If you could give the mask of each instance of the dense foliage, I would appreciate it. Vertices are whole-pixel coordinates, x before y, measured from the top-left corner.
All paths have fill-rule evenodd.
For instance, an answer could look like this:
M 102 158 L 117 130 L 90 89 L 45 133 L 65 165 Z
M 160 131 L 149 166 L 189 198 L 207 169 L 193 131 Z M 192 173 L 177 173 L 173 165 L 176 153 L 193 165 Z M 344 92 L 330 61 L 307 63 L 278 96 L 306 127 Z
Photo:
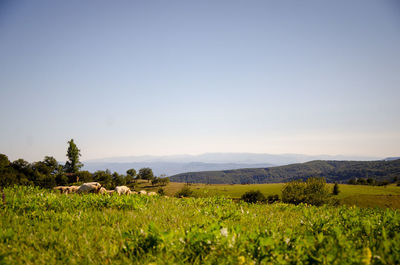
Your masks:
M 305 203 L 318 206 L 322 205 L 330 201 L 329 191 L 328 191 L 326 186 L 326 182 L 324 178 L 310 178 L 305 181 L 298 181 L 300 180 L 290 182 L 285 184 L 282 191 L 282 201 L 286 203 L 292 203 L 294 204 Z
M 185 185 L 184 187 L 177 192 L 175 193 L 175 197 L 179 198 L 186 197 L 191 197 L 193 194 L 194 193 L 193 190 L 191 190 L 189 186 Z
M 216 171 L 191 172 L 175 175 L 170 177 L 171 181 L 175 182 L 221 184 L 248 184 L 277 183 L 288 182 L 294 180 L 304 180 L 310 177 L 325 177 L 328 182 L 346 183 L 353 178 L 370 178 L 380 182 L 385 181 L 392 182 L 395 177 L 400 175 L 400 159 L 389 161 L 313 161 L 305 163 L 295 164 L 284 166 L 265 168 L 257 168 L 230 170 Z
M 235 203 L 222 197 L 182 199 L 133 195 L 129 196 L 114 196 L 91 194 L 83 196 L 55 194 L 42 189 L 29 187 L 4 188 L 5 201 L 0 206 L 0 263 L 5 264 L 166 264 L 400 264 L 400 215 L 399 211 L 326 206 L 318 207 L 304 205 Z
M 252 190 L 245 193 L 241 196 L 241 200 L 248 203 L 256 203 L 260 202 L 262 203 L 266 201 L 266 199 L 264 195 L 258 190 L 254 191 L 255 190 Z
M 138 174 L 137 177 L 139 179 L 144 179 L 149 181 L 153 179 L 154 177 L 154 176 L 153 172 L 151 168 L 144 168 L 140 169 Z
M 74 162 L 68 162 L 64 166 L 58 163 L 54 157 L 47 156 L 41 161 L 30 163 L 22 159 L 18 159 L 12 162 L 8 158 L 5 154 L 0 154 L 0 187 L 3 187 L 17 185 L 26 185 L 37 186 L 45 188 L 51 188 L 60 185 L 67 185 L 93 181 L 101 183 L 106 189 L 112 189 L 117 186 L 126 185 L 133 187 L 135 186 L 134 179 L 135 173 L 134 169 L 128 170 L 127 175 L 120 174 L 116 172 L 112 172 L 108 170 L 99 170 L 93 173 L 86 171 L 82 171 L 70 172 L 79 168 L 80 161 L 78 160 Z M 158 178 L 154 177 L 151 168 L 140 169 L 143 178 L 154 180 L 154 185 L 166 186 L 169 182 L 169 178 Z
M 362 185 L 381 186 L 385 186 L 391 183 L 390 182 L 390 181 L 386 179 L 384 180 L 376 180 L 372 178 L 351 178 L 348 182 L 348 184 L 355 185 Z M 393 183 L 397 182 L 397 176 L 395 176 L 392 181 Z
M 334 195 L 338 195 L 340 193 L 339 186 L 337 183 L 335 183 L 332 190 L 332 194 Z

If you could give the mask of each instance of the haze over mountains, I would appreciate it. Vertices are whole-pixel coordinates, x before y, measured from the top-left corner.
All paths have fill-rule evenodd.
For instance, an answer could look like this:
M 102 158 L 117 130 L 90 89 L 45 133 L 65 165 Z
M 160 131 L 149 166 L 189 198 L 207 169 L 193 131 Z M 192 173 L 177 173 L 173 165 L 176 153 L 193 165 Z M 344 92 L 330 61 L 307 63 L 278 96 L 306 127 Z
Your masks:
M 292 154 L 270 154 L 248 153 L 207 153 L 196 155 L 186 155 L 148 156 L 130 156 L 95 159 L 84 161 L 84 170 L 95 171 L 109 169 L 121 173 L 125 173 L 127 169 L 134 168 L 137 170 L 144 167 L 148 167 L 152 168 L 155 175 L 165 174 L 168 176 L 176 174 L 188 172 L 205 171 L 224 170 L 246 168 L 258 168 L 285 165 L 296 163 L 301 163 L 314 160 L 357 160 L 362 161 L 379 160 L 384 158 L 357 156 L 331 155 L 314 155 Z

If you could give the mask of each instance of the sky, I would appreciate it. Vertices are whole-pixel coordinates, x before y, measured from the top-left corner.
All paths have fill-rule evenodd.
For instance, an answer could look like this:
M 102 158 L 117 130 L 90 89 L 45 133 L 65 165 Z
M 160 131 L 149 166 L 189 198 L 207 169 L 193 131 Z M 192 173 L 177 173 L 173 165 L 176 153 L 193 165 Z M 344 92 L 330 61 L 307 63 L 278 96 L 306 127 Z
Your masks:
M 72 138 L 81 150 L 82 160 L 106 157 L 140 155 L 198 154 L 209 152 L 292 153 L 304 154 L 357 155 L 384 157 L 400 155 L 400 2 L 383 0 L 291 1 L 266 0 L 254 1 L 216 0 L 210 1 L 18 1 L 0 0 L 0 151 L 12 160 L 23 158 L 29 161 L 37 161 L 48 155 L 64 161 L 68 142 Z

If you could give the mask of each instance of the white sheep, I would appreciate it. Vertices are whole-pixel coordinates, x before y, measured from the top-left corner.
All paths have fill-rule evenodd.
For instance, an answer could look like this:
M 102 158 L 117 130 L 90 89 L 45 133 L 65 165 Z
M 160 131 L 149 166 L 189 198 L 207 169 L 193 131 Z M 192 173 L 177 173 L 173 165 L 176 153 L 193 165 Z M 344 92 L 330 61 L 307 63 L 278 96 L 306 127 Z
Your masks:
M 138 192 L 138 194 L 143 195 L 147 195 L 147 192 L 144 190 L 142 190 Z
M 72 193 L 76 193 L 78 191 L 79 187 L 80 186 L 69 186 L 67 189 L 67 193 L 71 194 Z
M 80 186 L 77 191 L 79 193 L 97 193 L 99 192 L 101 188 L 101 184 L 97 182 L 88 182 L 90 183 L 85 183 Z
M 103 187 L 101 187 L 99 191 L 100 194 L 106 194 L 107 192 L 107 190 Z
M 130 189 L 126 186 L 118 186 L 115 188 L 115 192 L 119 194 L 120 195 L 125 194 L 129 195 L 131 193 Z
M 60 191 L 60 193 L 65 194 L 69 193 L 68 192 L 68 188 L 70 187 L 66 186 L 57 186 L 53 188 L 53 190 L 58 191 Z

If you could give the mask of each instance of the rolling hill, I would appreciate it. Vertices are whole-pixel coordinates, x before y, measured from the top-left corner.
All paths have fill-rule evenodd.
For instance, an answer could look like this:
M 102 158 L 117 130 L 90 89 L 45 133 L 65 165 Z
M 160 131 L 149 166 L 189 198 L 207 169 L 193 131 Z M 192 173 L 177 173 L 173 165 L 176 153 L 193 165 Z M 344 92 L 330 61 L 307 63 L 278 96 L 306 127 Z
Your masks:
M 383 161 L 327 161 L 319 160 L 282 166 L 263 168 L 248 168 L 232 170 L 194 172 L 178 174 L 170 177 L 170 181 L 177 182 L 202 183 L 213 184 L 245 184 L 268 183 L 275 183 L 286 182 L 298 179 L 306 179 L 309 177 L 325 177 L 328 182 L 335 182 L 344 183 L 353 178 L 372 178 L 379 181 L 386 180 L 391 180 L 396 176 L 400 178 L 400 158 L 399 160 Z

